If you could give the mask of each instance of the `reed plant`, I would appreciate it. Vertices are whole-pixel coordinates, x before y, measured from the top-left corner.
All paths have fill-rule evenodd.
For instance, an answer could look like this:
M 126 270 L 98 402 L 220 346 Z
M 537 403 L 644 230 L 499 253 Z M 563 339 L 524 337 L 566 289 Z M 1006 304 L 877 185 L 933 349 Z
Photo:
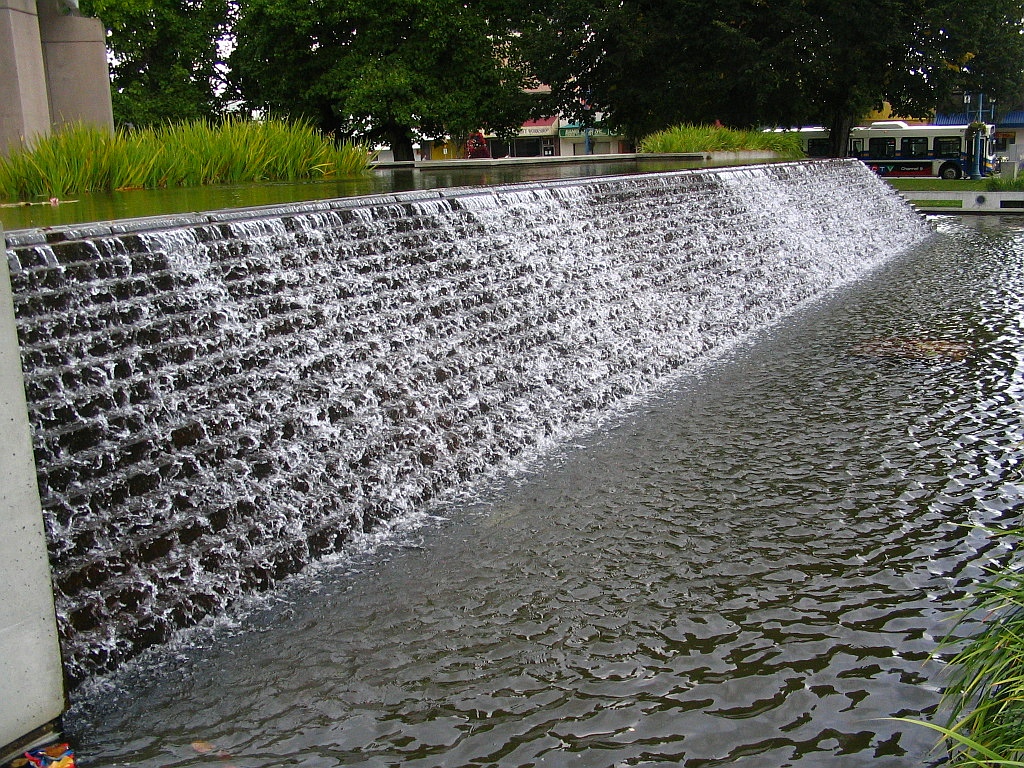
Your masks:
M 96 188 L 103 190 L 123 190 L 153 188 L 159 186 L 159 169 L 164 163 L 163 158 L 166 148 L 153 140 L 150 130 L 123 129 L 118 132 L 114 140 L 110 141 L 110 150 L 108 155 L 109 169 L 107 184 Z
M 639 146 L 642 153 L 686 153 L 724 151 L 770 151 L 785 159 L 796 159 L 804 156 L 797 133 L 777 131 L 738 130 L 715 125 L 680 125 L 655 133 L 643 139 Z
M 980 588 L 972 608 L 964 614 L 954 631 L 971 621 L 982 620 L 981 628 L 964 643 L 948 662 L 951 678 L 943 696 L 943 707 L 948 714 L 945 724 L 910 720 L 940 733 L 949 751 L 949 765 L 958 767 L 983 766 L 990 768 L 1013 766 L 1024 768 L 1024 574 L 1021 562 L 1006 567 Z M 942 644 L 945 649 L 956 641 L 952 632 Z M 1020 536 L 1024 529 L 1015 529 L 999 534 Z
M 99 127 L 75 124 L 12 150 L 6 158 L 0 156 L 0 199 L 25 201 L 64 197 L 85 192 L 178 186 L 351 177 L 365 172 L 374 158 L 365 146 L 347 143 L 337 144 L 320 133 L 310 122 L 273 119 L 256 121 L 228 118 L 222 121 L 196 120 L 141 129 L 120 129 L 112 133 Z

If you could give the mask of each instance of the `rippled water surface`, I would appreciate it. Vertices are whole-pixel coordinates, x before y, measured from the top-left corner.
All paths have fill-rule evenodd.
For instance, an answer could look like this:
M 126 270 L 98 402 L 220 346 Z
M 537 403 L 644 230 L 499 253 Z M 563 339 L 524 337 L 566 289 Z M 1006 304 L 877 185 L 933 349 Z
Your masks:
M 373 551 L 295 581 L 267 604 L 152 655 L 104 684 L 86 685 L 66 723 L 84 765 L 183 766 L 594 766 L 924 766 L 940 759 L 929 731 L 885 718 L 926 714 L 939 702 L 942 665 L 929 658 L 983 567 L 1006 556 L 1004 547 L 967 523 L 1006 525 L 1018 521 L 1024 448 L 1021 361 L 1024 308 L 1024 230 L 1016 219 L 937 219 L 939 237 L 859 282 L 818 302 L 711 366 L 680 378 L 672 390 L 508 483 Z

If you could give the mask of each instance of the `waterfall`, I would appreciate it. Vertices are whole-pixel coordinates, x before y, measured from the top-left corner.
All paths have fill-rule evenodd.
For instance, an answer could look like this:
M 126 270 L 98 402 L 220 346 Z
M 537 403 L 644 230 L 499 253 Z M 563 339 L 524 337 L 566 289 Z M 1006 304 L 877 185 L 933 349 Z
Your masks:
M 48 535 L 65 666 L 72 681 L 104 670 L 255 590 L 264 589 L 382 522 L 420 513 L 446 494 L 559 440 L 621 403 L 650 392 L 675 371 L 718 352 L 821 293 L 859 276 L 929 233 L 924 220 L 858 161 L 823 161 L 406 194 L 8 233 L 8 248 L 40 489 Z

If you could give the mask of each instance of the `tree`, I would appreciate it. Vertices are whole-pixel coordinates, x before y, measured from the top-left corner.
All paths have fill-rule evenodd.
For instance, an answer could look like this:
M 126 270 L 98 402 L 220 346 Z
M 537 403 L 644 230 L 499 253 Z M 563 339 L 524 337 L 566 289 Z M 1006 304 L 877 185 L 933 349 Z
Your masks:
M 223 64 L 218 45 L 226 33 L 229 20 L 229 0 L 82 0 L 83 11 L 101 18 L 108 30 L 107 42 L 111 65 L 112 99 L 115 121 L 122 124 L 150 125 L 165 121 L 217 116 L 221 107 L 218 92 L 222 86 Z
M 896 115 L 927 118 L 955 90 L 985 91 L 990 97 L 1004 99 L 1019 91 L 1024 78 L 1024 5 L 1018 0 L 999 0 L 983 3 L 965 3 L 960 0 L 816 0 L 799 6 L 795 24 L 784 31 L 784 36 L 793 41 L 794 61 L 790 77 L 803 85 L 807 106 L 805 121 L 829 127 L 833 156 L 845 156 L 850 129 L 868 112 L 887 101 Z
M 550 85 L 559 111 L 584 122 L 589 114 L 602 113 L 606 121 L 634 140 L 676 124 L 721 122 L 739 126 L 755 125 L 779 113 L 797 115 L 802 104 L 801 95 L 774 65 L 784 16 L 776 12 L 776 4 L 738 0 L 621 0 L 553 0 L 535 5 L 522 18 L 524 54 L 532 61 L 539 78 Z
M 1019 0 L 997 0 L 980 4 L 954 0 L 723 0 L 714 4 L 698 0 L 549 0 L 531 5 L 521 19 L 525 49 L 565 112 L 585 116 L 584 104 L 635 138 L 677 123 L 722 121 L 736 126 L 822 124 L 831 128 L 835 155 L 844 154 L 849 129 L 870 110 L 888 101 L 898 113 L 923 117 L 955 89 L 983 90 L 997 99 L 1020 87 L 1024 62 L 1024 4 Z
M 238 93 L 250 107 L 314 119 L 323 129 L 341 137 L 385 142 L 391 146 L 396 160 L 413 160 L 412 145 L 415 139 L 448 135 L 464 138 L 480 128 L 506 134 L 516 131 L 535 106 L 523 89 L 533 84 L 516 49 L 514 33 L 502 19 L 501 8 L 486 2 L 467 3 L 461 0 L 314 0 L 300 4 L 287 0 L 243 0 L 237 27 L 238 44 L 229 61 Z

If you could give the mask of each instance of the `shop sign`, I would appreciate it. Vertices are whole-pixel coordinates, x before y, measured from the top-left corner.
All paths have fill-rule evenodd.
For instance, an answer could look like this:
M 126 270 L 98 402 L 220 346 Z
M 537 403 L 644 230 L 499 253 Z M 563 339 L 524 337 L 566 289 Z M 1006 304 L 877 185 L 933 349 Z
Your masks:
M 553 136 L 557 132 L 553 124 L 552 125 L 540 126 L 525 126 L 520 129 L 519 136 L 523 137 L 538 136 Z
M 560 127 L 558 133 L 561 138 L 585 138 L 587 132 L 582 127 L 576 126 Z M 608 129 L 602 128 L 595 128 L 590 130 L 590 135 L 592 138 L 597 137 L 612 137 L 617 135 Z

